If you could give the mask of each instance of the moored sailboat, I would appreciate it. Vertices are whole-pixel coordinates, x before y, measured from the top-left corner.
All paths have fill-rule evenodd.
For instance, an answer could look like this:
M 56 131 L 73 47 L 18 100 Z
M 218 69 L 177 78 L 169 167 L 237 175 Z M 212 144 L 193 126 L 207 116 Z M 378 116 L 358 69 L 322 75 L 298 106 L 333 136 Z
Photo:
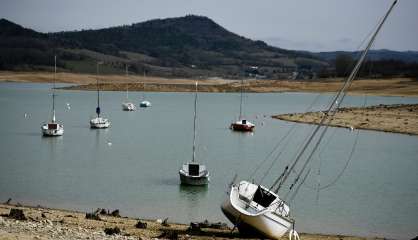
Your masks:
M 100 116 L 101 112 L 100 105 L 100 99 L 99 80 L 98 78 L 99 74 L 99 65 L 103 63 L 99 62 L 98 62 L 96 66 L 97 82 L 97 104 L 96 111 L 97 117 L 94 118 L 90 120 L 90 127 L 99 129 L 102 128 L 106 128 L 110 127 L 110 121 L 106 118 L 104 118 Z
M 136 108 L 135 104 L 129 101 L 129 85 L 127 82 L 126 98 L 126 102 L 123 102 L 122 105 L 122 109 L 125 111 L 135 111 L 136 109 Z M 128 65 L 126 65 L 126 70 L 125 68 L 126 73 L 126 77 L 128 77 Z
M 181 184 L 188 185 L 193 185 L 197 186 L 202 185 L 207 185 L 210 179 L 209 175 L 209 171 L 207 170 L 205 165 L 199 163 L 195 160 L 196 156 L 196 133 L 197 111 L 197 91 L 198 83 L 196 82 L 195 96 L 194 105 L 194 117 L 193 134 L 192 157 L 192 161 L 186 163 L 181 166 L 183 167 L 179 170 L 180 180 Z
M 235 131 L 250 132 L 254 130 L 255 126 L 254 124 L 247 120 L 243 118 L 242 113 L 243 95 L 243 90 L 244 86 L 243 79 L 242 78 L 241 82 L 240 105 L 240 107 L 238 120 L 232 123 L 231 122 L 230 128 Z
M 42 125 L 41 128 L 43 136 L 62 136 L 64 132 L 64 128 L 62 124 L 60 124 L 56 121 L 55 108 L 55 92 L 56 72 L 56 56 L 54 56 L 54 76 L 52 92 L 52 117 L 51 121 Z
M 308 136 L 302 145 L 294 160 L 284 167 L 283 172 L 274 181 L 272 185 L 268 188 L 260 184 L 252 183 L 244 180 L 237 183 L 233 181 L 228 192 L 228 195 L 221 206 L 222 211 L 227 218 L 242 232 L 250 231 L 259 233 L 269 238 L 277 239 L 284 235 L 287 231 L 291 231 L 296 235 L 294 231 L 294 221 L 291 217 L 290 212 L 290 208 L 285 200 L 289 195 L 291 200 L 295 197 L 300 187 L 305 181 L 310 172 L 309 164 L 317 150 L 329 127 L 328 123 L 331 121 L 344 99 L 351 83 L 356 76 L 363 62 L 378 33 L 382 27 L 397 1 L 395 0 L 383 18 L 374 32 L 352 71 L 337 94 L 333 97 L 332 101 L 318 124 Z M 284 198 L 278 196 L 278 192 L 285 186 L 290 186 Z M 291 173 L 295 174 L 295 178 L 291 182 L 289 178 Z

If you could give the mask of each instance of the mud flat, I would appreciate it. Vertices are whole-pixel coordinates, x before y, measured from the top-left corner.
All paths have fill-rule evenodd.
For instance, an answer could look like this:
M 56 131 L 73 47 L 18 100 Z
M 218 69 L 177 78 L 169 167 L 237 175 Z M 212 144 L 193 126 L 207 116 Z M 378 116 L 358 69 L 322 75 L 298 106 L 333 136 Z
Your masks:
M 343 108 L 339 109 L 334 118 L 329 124 L 331 126 L 348 128 L 374 130 L 379 131 L 414 135 L 418 135 L 418 104 L 406 104 L 386 105 L 382 105 L 363 107 L 357 107 Z M 312 124 L 318 124 L 324 113 L 322 112 L 309 112 L 305 113 L 294 113 L 277 115 L 272 117 L 277 119 L 296 122 Z
M 128 76 L 124 75 L 99 75 L 100 86 L 103 90 L 112 91 L 125 91 L 128 86 L 131 91 L 143 91 L 144 87 L 143 83 L 146 83 L 146 91 L 171 92 L 185 92 L 194 91 L 194 84 L 198 79 L 200 86 L 198 91 L 207 92 L 239 92 L 241 89 L 241 81 L 220 78 L 186 79 L 172 79 L 157 77 L 137 75 L 132 74 Z M 269 92 L 337 92 L 344 80 L 340 78 L 334 78 L 332 79 L 322 79 L 301 81 L 297 80 L 261 80 L 249 79 L 245 81 L 244 87 L 246 92 L 268 93 Z M 349 94 L 354 95 L 406 96 L 418 96 L 418 80 L 407 78 L 394 78 L 390 79 L 370 79 L 354 80 L 348 91 Z M 0 71 L 0 82 L 33 82 L 46 83 L 54 81 L 52 72 L 24 72 Z M 82 74 L 61 72 L 57 74 L 57 82 L 75 84 L 75 86 L 63 88 L 71 90 L 96 90 L 96 75 L 92 74 Z
M 75 211 L 52 209 L 41 207 L 28 207 L 5 204 L 0 204 L 0 240 L 13 239 L 29 240 L 30 239 L 124 239 L 128 240 L 133 239 L 200 239 L 204 240 L 208 239 L 260 239 L 258 238 L 244 238 L 236 231 L 231 232 L 231 228 L 219 227 L 221 228 L 205 227 L 191 229 L 189 225 L 170 223 L 161 223 L 161 220 L 142 220 L 118 216 L 116 217 L 106 214 L 98 214 L 100 220 L 86 219 L 86 213 Z M 301 239 L 306 240 L 350 240 L 381 239 L 379 238 L 367 238 L 336 235 L 306 234 L 301 234 Z M 17 220 L 7 216 L 11 213 L 11 209 L 15 209 L 22 210 L 26 220 Z M 109 235 L 109 229 L 114 230 L 116 226 L 121 231 L 117 234 Z M 146 225 L 146 228 L 136 228 L 138 221 Z M 289 239 L 285 235 L 282 240 Z

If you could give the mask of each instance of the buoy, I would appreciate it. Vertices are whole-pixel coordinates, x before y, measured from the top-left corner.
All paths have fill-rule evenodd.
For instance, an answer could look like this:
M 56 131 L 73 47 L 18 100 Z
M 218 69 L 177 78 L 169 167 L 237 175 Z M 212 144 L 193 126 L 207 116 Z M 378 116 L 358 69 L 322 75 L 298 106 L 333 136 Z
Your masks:
M 70 103 L 66 103 L 68 111 L 69 110 L 71 109 Z

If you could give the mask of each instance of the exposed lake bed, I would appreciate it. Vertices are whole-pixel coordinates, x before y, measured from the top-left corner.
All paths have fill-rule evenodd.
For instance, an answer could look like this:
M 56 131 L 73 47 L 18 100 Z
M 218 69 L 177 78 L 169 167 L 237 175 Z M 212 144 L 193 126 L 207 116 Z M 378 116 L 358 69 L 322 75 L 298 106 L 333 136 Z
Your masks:
M 198 157 L 204 159 L 214 176 L 208 188 L 196 190 L 180 187 L 177 172 L 181 163 L 190 159 L 192 130 L 192 103 L 193 97 L 191 93 L 146 93 L 153 103 L 153 108 L 128 113 L 122 112 L 120 104 L 125 97 L 125 92 L 102 92 L 103 112 L 112 122 L 112 128 L 102 131 L 89 130 L 88 125 L 89 116 L 94 115 L 95 95 L 88 91 L 58 91 L 57 102 L 57 117 L 64 123 L 66 135 L 58 139 L 41 138 L 39 125 L 49 117 L 49 84 L 29 84 L 1 83 L 0 107 L 4 113 L 0 130 L 2 137 L 1 144 L 0 197 L 5 200 L 10 197 L 25 204 L 89 211 L 97 207 L 118 208 L 131 217 L 157 218 L 168 217 L 174 222 L 186 222 L 208 219 L 212 221 L 226 221 L 218 207 L 234 174 L 248 174 L 248 168 L 267 154 L 292 123 L 278 121 L 269 117 L 278 113 L 304 112 L 306 108 L 318 95 L 309 93 L 285 93 L 247 94 L 245 98 L 245 112 L 257 124 L 255 134 L 238 134 L 227 130 L 227 124 L 237 115 L 239 99 L 238 94 L 204 93 L 199 95 L 200 105 Z M 406 239 L 412 237 L 414 232 L 414 217 L 417 211 L 416 164 L 417 144 L 416 137 L 367 131 L 361 131 L 360 142 L 355 158 L 341 181 L 336 187 L 320 193 L 319 203 L 315 202 L 315 193 L 308 189 L 295 203 L 301 210 L 295 213 L 298 231 L 350 235 L 391 237 Z M 346 145 L 352 143 L 353 135 L 345 129 L 334 129 L 338 137 L 330 152 L 322 157 L 331 162 L 347 153 Z M 376 97 L 368 96 L 368 105 L 389 104 L 409 104 L 418 102 L 417 98 L 387 97 Z M 327 166 L 329 174 L 322 176 L 324 183 L 333 178 L 334 172 L 340 170 L 343 160 Z M 364 96 L 348 96 L 347 106 L 361 106 L 364 102 Z M 295 135 L 295 142 L 300 141 L 303 133 L 310 130 L 309 125 L 300 127 L 301 135 Z M 322 105 L 330 99 L 325 93 L 314 110 L 320 110 Z M 139 101 L 141 93 L 132 93 L 130 97 Z M 381 202 L 378 207 L 372 204 L 377 197 Z M 394 218 L 390 216 L 393 211 L 399 213 Z M 346 213 L 347 217 L 341 216 L 337 213 Z M 71 109 L 65 104 L 70 103 Z

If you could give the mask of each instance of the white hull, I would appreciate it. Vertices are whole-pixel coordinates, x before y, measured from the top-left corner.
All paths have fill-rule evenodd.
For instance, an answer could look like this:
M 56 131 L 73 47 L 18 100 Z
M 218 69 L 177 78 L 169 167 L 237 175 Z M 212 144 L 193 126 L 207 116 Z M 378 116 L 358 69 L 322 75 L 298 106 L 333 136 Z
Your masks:
M 43 136 L 62 136 L 64 132 L 64 129 L 62 125 L 55 123 L 50 123 L 48 124 L 43 124 L 41 128 Z M 57 126 L 53 128 L 49 127 L 52 124 Z
M 109 119 L 98 117 L 96 118 L 94 118 L 90 120 L 90 124 L 91 128 L 106 128 L 110 127 L 110 121 L 107 120 Z
M 143 101 L 140 103 L 140 107 L 151 107 L 152 106 L 150 102 L 148 101 Z
M 188 169 L 189 164 L 184 164 L 182 168 L 182 169 L 179 170 L 180 180 L 181 184 L 188 185 L 199 186 L 208 184 L 210 180 L 209 172 L 207 171 L 205 166 L 203 165 L 195 164 L 200 166 L 199 167 L 199 171 L 196 175 L 191 175 L 188 170 L 189 168 Z
M 251 200 L 253 197 L 254 193 L 258 186 L 245 181 L 243 181 L 238 185 L 232 186 L 230 194 L 226 200 L 222 204 L 221 208 L 226 217 L 235 225 L 236 225 L 241 232 L 256 232 L 272 239 L 278 239 L 291 229 L 293 222 L 289 217 L 289 210 L 288 206 L 284 204 L 280 204 L 281 201 L 276 194 L 277 199 L 273 201 L 271 205 L 266 208 Z
M 126 103 L 122 103 L 122 109 L 125 111 L 134 111 L 136 110 L 136 106 L 132 103 L 128 102 Z

